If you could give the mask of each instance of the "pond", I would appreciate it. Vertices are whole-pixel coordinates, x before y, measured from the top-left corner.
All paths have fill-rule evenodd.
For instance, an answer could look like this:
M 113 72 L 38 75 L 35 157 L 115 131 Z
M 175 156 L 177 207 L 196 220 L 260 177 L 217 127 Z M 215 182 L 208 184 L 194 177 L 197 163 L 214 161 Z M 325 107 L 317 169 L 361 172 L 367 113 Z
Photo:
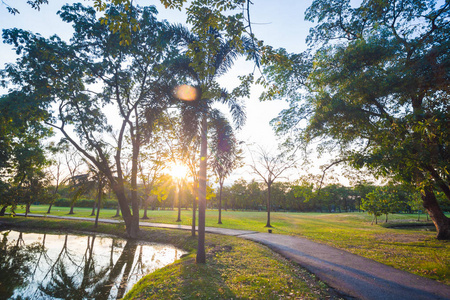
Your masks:
M 110 236 L 98 235 L 53 234 L 45 233 L 28 233 L 11 230 L 1 231 L 0 252 L 0 299 L 120 299 L 131 289 L 134 284 L 144 276 L 177 260 L 186 252 L 169 245 L 150 243 L 139 241 L 130 241 Z

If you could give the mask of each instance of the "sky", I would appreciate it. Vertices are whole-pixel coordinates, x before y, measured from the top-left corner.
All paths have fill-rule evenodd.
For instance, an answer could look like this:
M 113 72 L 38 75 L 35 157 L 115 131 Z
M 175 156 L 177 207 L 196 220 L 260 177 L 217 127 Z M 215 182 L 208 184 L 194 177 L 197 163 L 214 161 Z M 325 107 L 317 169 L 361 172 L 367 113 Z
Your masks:
M 308 34 L 309 29 L 313 24 L 304 20 L 304 13 L 313 0 L 254 0 L 251 9 L 251 15 L 252 29 L 256 37 L 275 48 L 285 48 L 289 52 L 300 52 L 306 49 L 305 40 Z M 5 2 L 19 9 L 20 14 L 12 15 L 7 12 L 4 4 L 0 3 L 0 29 L 16 27 L 32 31 L 46 37 L 56 34 L 63 39 L 67 40 L 71 37 L 72 29 L 70 25 L 61 21 L 56 13 L 61 6 L 68 1 L 50 0 L 48 5 L 42 5 L 41 10 L 37 11 L 26 4 L 26 0 L 6 0 Z M 277 140 L 269 123 L 282 109 L 287 107 L 287 103 L 280 101 L 259 102 L 258 98 L 262 91 L 261 87 L 253 85 L 250 99 L 245 99 L 247 118 L 246 124 L 237 134 L 238 138 L 248 144 L 260 146 L 275 153 L 277 146 Z M 255 68 L 253 63 L 239 60 L 231 71 L 218 80 L 222 85 L 230 89 L 238 84 L 237 75 L 247 74 Z M 172 23 L 185 23 L 185 13 L 174 10 L 167 10 L 161 5 L 159 0 L 134 0 L 140 6 L 155 5 L 159 12 L 159 19 L 166 19 Z M 16 55 L 9 45 L 0 43 L 0 68 L 4 67 L 6 63 L 15 61 Z M 227 182 L 231 182 L 240 177 L 247 179 L 256 177 L 249 173 L 249 168 L 244 168 L 235 172 Z M 298 170 L 293 170 L 287 179 L 291 180 L 298 176 Z M 85 0 L 78 0 L 85 5 L 89 5 L 93 1 Z M 5 89 L 0 89 L 0 94 L 6 93 Z M 248 155 L 245 162 L 250 163 Z

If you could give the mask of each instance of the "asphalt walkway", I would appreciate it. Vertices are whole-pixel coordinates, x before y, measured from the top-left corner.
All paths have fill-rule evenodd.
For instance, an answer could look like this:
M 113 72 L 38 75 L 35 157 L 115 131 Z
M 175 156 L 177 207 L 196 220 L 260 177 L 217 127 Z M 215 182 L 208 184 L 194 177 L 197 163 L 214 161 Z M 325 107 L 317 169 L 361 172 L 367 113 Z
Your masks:
M 257 242 L 265 245 L 308 270 L 330 286 L 344 295 L 349 299 L 388 300 L 401 300 L 450 299 L 450 286 L 394 268 L 348 252 L 299 237 L 268 233 L 212 227 L 206 227 L 207 233 L 235 236 Z M 140 222 L 140 226 L 187 230 L 191 230 L 191 226 L 154 223 L 146 222 Z M 59 216 L 48 216 L 46 217 L 93 221 L 95 219 Z M 99 219 L 99 222 L 108 223 L 118 223 L 119 220 Z M 43 217 L 43 215 L 28 214 L 30 216 Z

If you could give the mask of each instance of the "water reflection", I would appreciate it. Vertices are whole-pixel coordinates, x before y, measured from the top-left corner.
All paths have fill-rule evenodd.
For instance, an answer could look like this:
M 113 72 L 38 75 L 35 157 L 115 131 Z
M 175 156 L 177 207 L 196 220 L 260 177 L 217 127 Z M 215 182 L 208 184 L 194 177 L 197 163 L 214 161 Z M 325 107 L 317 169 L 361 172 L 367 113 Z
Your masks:
M 0 299 L 118 299 L 123 297 L 141 277 L 177 260 L 184 252 L 170 245 L 154 244 L 130 241 L 104 236 L 98 236 L 61 235 L 41 233 L 25 233 L 14 231 L 2 231 L 0 247 Z

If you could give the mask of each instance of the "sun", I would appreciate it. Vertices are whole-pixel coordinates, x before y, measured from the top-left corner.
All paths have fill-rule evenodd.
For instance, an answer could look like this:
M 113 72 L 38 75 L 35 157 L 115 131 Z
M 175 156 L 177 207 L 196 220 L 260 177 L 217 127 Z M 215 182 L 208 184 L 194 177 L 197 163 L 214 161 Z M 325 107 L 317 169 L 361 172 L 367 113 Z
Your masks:
M 169 168 L 169 173 L 172 177 L 176 179 L 180 179 L 185 178 L 188 173 L 188 169 L 185 165 L 179 164 L 172 164 Z

